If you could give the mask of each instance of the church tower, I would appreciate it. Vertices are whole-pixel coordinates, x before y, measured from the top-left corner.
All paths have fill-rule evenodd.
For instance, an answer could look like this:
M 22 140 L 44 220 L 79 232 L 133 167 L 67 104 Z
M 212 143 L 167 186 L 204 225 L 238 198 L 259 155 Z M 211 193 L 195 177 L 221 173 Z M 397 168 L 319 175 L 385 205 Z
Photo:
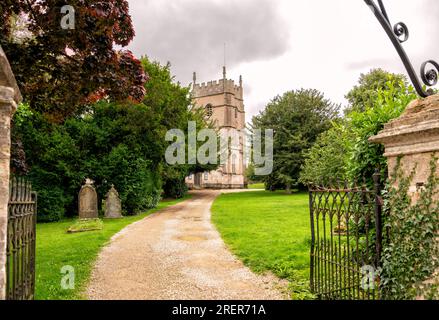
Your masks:
M 201 173 L 188 177 L 186 181 L 189 188 L 235 189 L 244 188 L 246 184 L 245 179 L 245 161 L 244 156 L 245 136 L 244 132 L 245 126 L 245 111 L 244 106 L 242 76 L 237 86 L 233 80 L 226 79 L 226 68 L 223 66 L 223 78 L 219 80 L 206 83 L 198 84 L 196 80 L 196 73 L 194 73 L 192 95 L 196 106 L 204 109 L 206 117 L 212 122 L 222 138 L 231 137 L 229 146 L 227 161 L 216 171 Z

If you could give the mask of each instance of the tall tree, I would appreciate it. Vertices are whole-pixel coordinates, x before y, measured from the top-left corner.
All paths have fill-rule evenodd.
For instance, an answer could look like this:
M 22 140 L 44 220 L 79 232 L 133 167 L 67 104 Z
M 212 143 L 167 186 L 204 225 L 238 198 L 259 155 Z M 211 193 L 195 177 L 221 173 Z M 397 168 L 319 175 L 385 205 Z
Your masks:
M 196 122 L 197 130 L 212 127 L 207 121 L 203 110 L 193 106 L 189 88 L 183 87 L 178 83 L 176 83 L 170 69 L 171 65 L 169 63 L 163 66 L 156 62 L 152 62 L 146 57 L 142 57 L 141 60 L 144 70 L 150 75 L 151 79 L 146 85 L 147 93 L 142 103 L 150 108 L 153 112 L 150 120 L 158 125 L 157 130 L 155 134 L 149 134 L 150 144 L 160 146 L 154 153 L 150 153 L 150 157 L 155 157 L 157 162 L 161 163 L 161 171 L 163 183 L 163 189 L 166 196 L 173 197 L 182 197 L 186 191 L 185 179 L 190 173 L 194 173 L 214 170 L 219 166 L 215 165 L 203 165 L 199 164 L 191 165 L 168 165 L 164 159 L 165 151 L 169 144 L 165 143 L 165 135 L 168 129 L 181 129 L 187 136 L 188 132 L 188 122 L 192 121 Z M 196 143 L 201 146 L 201 141 Z
M 368 107 L 372 107 L 373 102 L 375 101 L 380 90 L 385 91 L 392 89 L 396 89 L 396 91 L 403 90 L 408 86 L 407 78 L 402 74 L 394 74 L 378 68 L 379 69 L 372 69 L 368 74 L 361 74 L 357 85 L 352 88 L 345 97 L 348 101 L 349 105 L 347 109 L 345 109 L 345 114 L 348 114 L 353 111 L 360 112 L 365 111 Z M 390 84 L 398 86 L 395 88 L 390 88 Z
M 165 150 L 170 144 L 165 139 L 166 132 L 171 129 L 179 129 L 187 133 L 188 121 L 196 121 L 198 130 L 207 126 L 201 112 L 192 112 L 189 89 L 181 86 L 173 81 L 169 65 L 163 66 L 142 57 L 142 65 L 151 78 L 146 85 L 147 93 L 141 103 L 111 103 L 101 101 L 92 105 L 89 112 L 79 117 L 73 116 L 68 118 L 62 123 L 52 123 L 39 112 L 32 110 L 26 105 L 21 105 L 14 117 L 13 136 L 22 143 L 22 148 L 13 148 L 14 153 L 22 150 L 26 153 L 25 165 L 18 161 L 12 161 L 14 173 L 27 174 L 38 194 L 40 205 L 38 219 L 42 221 L 55 221 L 76 212 L 77 193 L 85 177 L 94 179 L 99 197 L 103 198 L 111 185 L 115 185 L 121 196 L 123 208 L 126 214 L 132 214 L 154 207 L 162 194 L 162 189 L 167 197 L 182 197 L 186 191 L 185 178 L 189 173 L 205 170 L 213 170 L 217 166 L 179 165 L 169 165 L 165 160 Z
M 293 185 L 297 185 L 301 168 L 304 161 L 304 154 L 313 144 L 316 140 L 317 136 L 331 127 L 331 121 L 338 118 L 339 106 L 324 98 L 323 94 L 316 90 L 302 90 L 286 92 L 283 96 L 278 96 L 272 100 L 260 114 L 252 119 L 252 127 L 256 129 L 270 129 L 274 130 L 274 139 L 273 143 L 274 159 L 273 173 L 263 179 L 267 188 L 286 187 L 289 191 Z
M 115 50 L 114 45 L 125 47 L 134 38 L 134 31 L 128 9 L 128 0 L 71 0 L 67 1 L 57 0 L 2 0 L 0 4 L 0 43 L 10 60 L 12 68 L 25 100 L 30 105 L 31 109 L 42 113 L 52 122 L 61 122 L 71 115 L 83 111 L 84 107 L 102 98 L 118 101 L 127 100 L 141 101 L 145 93 L 144 84 L 147 78 L 139 61 L 128 50 Z M 69 5 L 75 9 L 74 20 L 74 29 L 62 29 L 61 22 L 66 13 L 62 13 L 61 8 L 65 5 Z

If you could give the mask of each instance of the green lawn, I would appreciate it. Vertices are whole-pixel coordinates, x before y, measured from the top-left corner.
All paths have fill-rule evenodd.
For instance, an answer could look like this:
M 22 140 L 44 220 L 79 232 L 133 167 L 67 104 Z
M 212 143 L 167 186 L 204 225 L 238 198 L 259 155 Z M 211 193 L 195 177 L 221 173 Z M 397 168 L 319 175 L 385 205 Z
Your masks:
M 251 189 L 262 189 L 264 190 L 265 188 L 265 184 L 263 183 L 255 183 L 253 184 L 249 184 L 248 188 Z
M 187 195 L 184 199 L 168 201 L 162 201 L 157 208 L 141 215 L 114 220 L 104 219 L 104 225 L 103 230 L 80 233 L 69 234 L 66 232 L 71 225 L 74 224 L 74 220 L 67 220 L 55 223 L 41 224 L 37 224 L 36 265 L 36 299 L 42 300 L 81 299 L 86 299 L 83 294 L 89 278 L 95 260 L 100 250 L 111 238 L 115 234 L 128 225 L 142 219 L 151 214 L 161 209 L 178 203 L 191 197 Z M 75 290 L 65 290 L 61 288 L 61 280 L 64 275 L 60 273 L 63 266 L 70 266 L 74 267 L 75 273 Z
M 271 271 L 279 277 L 288 279 L 290 283 L 291 297 L 295 299 L 313 298 L 309 292 L 310 236 L 310 223 L 307 193 L 296 193 L 289 196 L 283 192 L 254 191 L 248 192 L 221 195 L 214 203 L 212 209 L 213 215 L 212 219 L 230 250 L 255 272 Z

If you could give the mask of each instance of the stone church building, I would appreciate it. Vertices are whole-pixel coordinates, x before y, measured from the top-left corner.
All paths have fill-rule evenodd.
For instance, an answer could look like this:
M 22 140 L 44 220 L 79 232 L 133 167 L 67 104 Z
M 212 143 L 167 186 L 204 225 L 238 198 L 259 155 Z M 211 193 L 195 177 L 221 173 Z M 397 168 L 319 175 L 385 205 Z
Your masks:
M 197 107 L 204 108 L 206 116 L 214 125 L 215 128 L 219 131 L 219 135 L 227 141 L 227 137 L 231 138 L 228 150 L 228 154 L 226 163 L 222 165 L 215 171 L 193 174 L 186 178 L 186 183 L 190 189 L 238 189 L 246 187 L 245 172 L 245 155 L 244 151 L 245 141 L 245 115 L 243 93 L 242 76 L 239 80 L 239 85 L 235 85 L 235 82 L 226 78 L 226 69 L 224 66 L 223 71 L 223 79 L 206 83 L 198 84 L 196 80 L 196 73 L 194 73 L 192 96 Z

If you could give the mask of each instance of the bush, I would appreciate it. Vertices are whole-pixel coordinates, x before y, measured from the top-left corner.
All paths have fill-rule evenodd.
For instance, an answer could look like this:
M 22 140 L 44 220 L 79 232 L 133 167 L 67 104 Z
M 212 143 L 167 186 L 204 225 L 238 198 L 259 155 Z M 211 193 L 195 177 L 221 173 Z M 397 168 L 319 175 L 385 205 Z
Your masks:
M 317 183 L 323 180 L 328 181 L 331 179 L 341 179 L 343 180 L 347 178 L 346 165 L 347 167 L 347 154 L 349 147 L 349 133 L 343 124 L 334 123 L 334 127 L 322 134 L 318 138 L 316 142 L 310 150 L 305 153 L 305 162 L 301 172 L 300 182 L 306 185 L 313 183 Z
M 347 172 L 351 179 L 364 177 L 368 179 L 370 185 L 373 185 L 372 181 L 372 177 L 376 168 L 381 168 L 382 172 L 382 177 L 386 177 L 387 165 L 387 161 L 384 155 L 384 146 L 380 144 L 376 144 L 369 142 L 369 138 L 377 134 L 383 129 L 385 124 L 400 116 L 411 101 L 417 98 L 413 88 L 405 86 L 403 82 L 398 84 L 390 82 L 387 85 L 388 90 L 378 90 L 376 98 L 371 106 L 368 106 L 364 112 L 353 112 L 348 115 L 347 119 L 348 129 L 352 132 L 354 139 L 349 152 L 349 159 L 347 163 Z
M 170 180 L 166 181 L 163 188 L 165 196 L 168 197 L 178 199 L 183 198 L 186 193 L 187 193 L 188 189 L 184 179 L 182 180 Z
M 119 193 L 122 203 L 124 214 L 132 215 L 151 208 L 155 207 L 160 199 L 161 188 L 160 175 L 154 173 L 151 162 L 140 157 L 134 153 L 124 144 L 120 144 L 112 149 L 108 156 L 104 156 L 101 163 L 102 167 L 97 178 L 98 190 L 98 194 L 103 198 L 113 183 Z
M 66 214 L 66 208 L 72 200 L 65 192 L 63 189 L 58 186 L 54 185 L 40 184 L 35 182 L 35 179 L 30 178 L 33 184 L 33 190 L 37 192 L 37 207 L 37 220 L 40 222 L 55 222 L 61 220 Z M 33 176 L 37 176 L 35 173 Z M 39 180 L 42 177 L 38 177 Z
M 379 89 L 368 99 L 364 111 L 352 111 L 340 122 L 334 122 L 332 129 L 320 135 L 317 141 L 305 155 L 305 163 L 302 167 L 300 180 L 303 184 L 338 178 L 352 180 L 365 178 L 370 188 L 374 185 L 372 177 L 376 169 L 380 167 L 383 178 L 387 176 L 387 161 L 384 155 L 384 149 L 383 145 L 369 142 L 369 138 L 377 134 L 383 129 L 385 124 L 400 116 L 410 102 L 417 98 L 413 88 L 407 86 L 403 80 L 394 80 L 386 82 L 385 89 Z

